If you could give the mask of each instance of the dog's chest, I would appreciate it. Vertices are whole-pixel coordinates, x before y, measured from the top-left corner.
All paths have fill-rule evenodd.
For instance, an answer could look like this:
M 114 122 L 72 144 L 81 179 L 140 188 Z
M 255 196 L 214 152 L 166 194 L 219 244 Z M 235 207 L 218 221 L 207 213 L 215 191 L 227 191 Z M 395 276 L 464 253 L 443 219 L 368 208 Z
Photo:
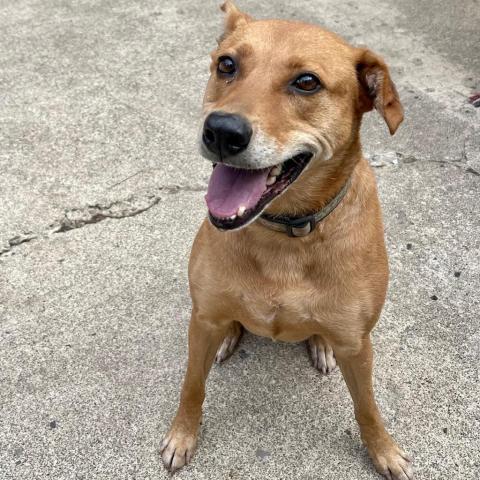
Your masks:
M 255 334 L 283 341 L 302 341 L 318 331 L 319 327 L 319 320 L 316 310 L 318 294 L 308 283 L 291 288 L 268 288 L 259 289 L 251 288 L 238 292 L 244 314 L 242 318 L 242 324 L 250 331 Z

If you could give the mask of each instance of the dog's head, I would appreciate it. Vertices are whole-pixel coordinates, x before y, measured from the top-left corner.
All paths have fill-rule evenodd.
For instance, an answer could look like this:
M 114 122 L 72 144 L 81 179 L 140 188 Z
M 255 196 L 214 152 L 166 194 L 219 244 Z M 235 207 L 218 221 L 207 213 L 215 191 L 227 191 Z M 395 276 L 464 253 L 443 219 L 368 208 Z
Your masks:
M 403 110 L 387 67 L 382 59 L 367 49 L 354 48 L 334 34 L 314 25 L 280 20 L 256 21 L 238 9 L 230 0 L 221 7 L 225 14 L 225 31 L 212 55 L 211 72 L 204 99 L 204 119 L 200 134 L 201 153 L 215 164 L 206 198 L 212 223 L 222 229 L 240 228 L 252 221 L 281 194 L 284 200 L 308 187 L 306 177 L 333 175 L 345 160 L 346 152 L 359 147 L 358 136 L 362 114 L 374 108 L 382 115 L 392 135 L 403 119 Z

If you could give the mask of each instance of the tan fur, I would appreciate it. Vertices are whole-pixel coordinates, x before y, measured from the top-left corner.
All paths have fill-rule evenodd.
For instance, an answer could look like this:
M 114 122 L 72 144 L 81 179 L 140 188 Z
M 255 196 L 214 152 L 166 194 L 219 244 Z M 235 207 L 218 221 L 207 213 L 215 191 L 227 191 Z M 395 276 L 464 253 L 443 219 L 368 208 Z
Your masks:
M 351 47 L 337 36 L 316 26 L 279 20 L 255 21 L 228 2 L 222 7 L 226 13 L 226 33 L 217 50 L 212 53 L 212 73 L 205 95 L 205 112 L 220 110 L 242 114 L 282 149 L 301 131 L 320 138 L 331 148 L 331 155 L 318 155 L 295 183 L 269 206 L 267 212 L 295 215 L 311 213 L 323 207 L 351 176 L 351 185 L 340 205 L 308 236 L 294 239 L 255 223 L 238 231 L 220 232 L 206 220 L 201 227 L 193 245 L 189 268 L 190 287 L 193 306 L 189 337 L 189 362 L 178 412 L 171 429 L 162 443 L 162 456 L 167 467 L 174 470 L 188 461 L 194 449 L 204 395 L 205 380 L 218 348 L 226 336 L 238 340 L 241 325 L 251 332 L 277 340 L 297 342 L 310 339 L 309 344 L 334 353 L 351 393 L 363 440 L 378 470 L 388 477 L 404 480 L 411 478 L 409 460 L 385 430 L 373 396 L 372 383 L 372 351 L 369 335 L 381 312 L 387 288 L 388 268 L 380 207 L 373 172 L 361 153 L 359 131 L 362 114 L 375 107 L 381 114 L 393 134 L 403 117 L 403 111 L 385 63 L 370 51 Z M 313 96 L 295 96 L 286 91 L 286 85 L 301 71 L 316 72 L 326 88 Z M 214 74 L 219 55 L 234 55 L 240 66 L 238 77 L 229 83 Z

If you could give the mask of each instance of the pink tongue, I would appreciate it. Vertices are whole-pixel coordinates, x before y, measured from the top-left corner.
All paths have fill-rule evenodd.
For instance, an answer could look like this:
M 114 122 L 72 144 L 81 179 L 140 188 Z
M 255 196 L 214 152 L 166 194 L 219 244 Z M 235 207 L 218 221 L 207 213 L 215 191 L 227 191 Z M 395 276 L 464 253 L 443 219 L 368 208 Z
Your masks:
M 236 214 L 240 206 L 244 206 L 247 210 L 255 206 L 258 202 L 266 189 L 266 182 L 268 175 L 269 169 L 251 170 L 239 169 L 222 164 L 217 164 L 212 173 L 205 198 L 210 213 L 216 217 L 225 218 Z

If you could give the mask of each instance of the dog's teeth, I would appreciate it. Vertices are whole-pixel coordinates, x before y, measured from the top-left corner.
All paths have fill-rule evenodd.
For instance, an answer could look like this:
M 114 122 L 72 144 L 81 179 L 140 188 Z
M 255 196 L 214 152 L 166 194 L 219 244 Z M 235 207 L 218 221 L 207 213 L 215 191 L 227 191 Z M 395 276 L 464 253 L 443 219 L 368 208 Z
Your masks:
M 233 215 L 228 218 L 231 220 L 235 220 L 235 219 L 237 216 L 238 215 Z
M 276 181 L 276 176 L 270 176 L 267 178 L 266 185 L 268 186 L 273 185 Z
M 281 165 L 275 165 L 270 172 L 270 176 L 277 176 L 281 173 L 282 167 Z
M 246 207 L 242 205 L 242 206 L 239 207 L 237 213 L 238 217 L 242 217 L 244 214 L 246 210 Z

